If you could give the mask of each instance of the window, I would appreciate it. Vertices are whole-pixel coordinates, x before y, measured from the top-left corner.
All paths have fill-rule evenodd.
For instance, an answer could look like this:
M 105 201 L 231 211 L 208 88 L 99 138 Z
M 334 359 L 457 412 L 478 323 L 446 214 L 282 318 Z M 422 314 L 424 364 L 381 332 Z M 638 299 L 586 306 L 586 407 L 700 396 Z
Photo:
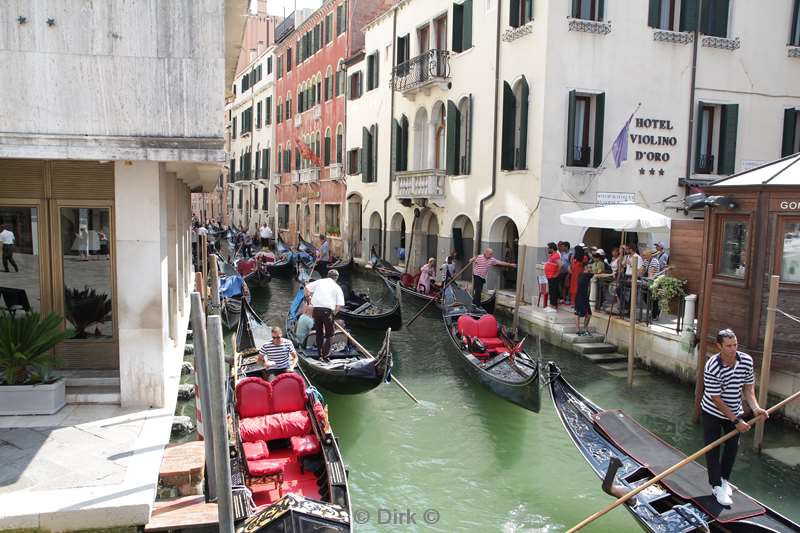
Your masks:
M 331 135 L 331 131 L 329 127 L 325 133 L 324 145 L 323 156 L 323 161 L 325 166 L 331 165 L 331 141 L 332 143 Z
M 326 232 L 337 236 L 341 234 L 340 227 L 340 212 L 341 208 L 339 204 L 325 204 L 325 216 Z
M 269 147 L 262 150 L 262 154 L 261 158 L 262 166 L 261 179 L 269 179 L 270 175 L 270 158 L 271 156 Z
M 789 42 L 790 45 L 795 46 L 800 46 L 800 0 L 794 0 L 794 5 L 792 14 L 791 25 L 791 32 Z
M 278 220 L 277 224 L 279 229 L 288 229 L 289 215 L 289 204 L 280 204 L 277 206 L 278 214 Z
M 265 119 L 264 123 L 266 127 L 272 124 L 272 96 L 266 98 L 265 103 Z
M 447 50 L 447 16 L 444 15 L 434 20 L 434 34 L 435 44 L 434 48 L 440 50 Z
M 509 171 L 527 169 L 527 135 L 528 123 L 529 89 L 526 78 L 524 76 L 514 84 L 513 88 L 506 82 L 504 82 L 503 115 L 502 144 L 501 169 Z
M 360 98 L 362 93 L 362 71 L 358 71 L 350 75 L 350 100 L 354 100 Z
M 230 181 L 232 182 L 236 181 L 236 159 L 231 157 L 229 166 L 230 170 L 230 175 L 229 173 Z
M 395 144 L 394 151 L 394 166 L 396 171 L 404 171 L 408 170 L 408 151 L 409 129 L 409 123 L 406 116 L 402 115 L 399 121 L 395 119 L 394 122 L 395 132 L 395 136 L 394 140 Z
M 367 86 L 366 90 L 369 91 L 374 89 L 378 87 L 378 73 L 379 69 L 378 62 L 378 53 L 377 51 L 367 56 L 367 75 L 366 73 L 367 81 Z
M 297 101 L 298 113 L 302 113 L 306 110 L 305 96 L 304 92 L 302 88 L 298 88 L 297 93 Z
M 276 165 L 276 170 L 278 174 L 282 173 L 283 163 L 282 159 L 283 157 L 282 147 L 279 145 L 277 150 Z
M 697 28 L 698 20 L 700 24 L 699 31 L 704 34 L 713 36 L 724 37 L 728 37 L 728 27 L 730 11 L 730 0 L 702 0 L 702 13 L 699 12 L 699 0 L 681 0 L 680 5 L 679 25 L 680 31 L 693 31 Z M 651 0 L 650 16 L 653 17 L 653 0 Z M 658 8 L 666 10 L 661 4 Z
M 254 190 L 253 206 L 257 211 L 259 208 L 259 190 L 257 187 Z
M 342 164 L 343 160 L 344 145 L 343 140 L 343 128 L 341 123 L 337 125 L 336 142 L 336 161 L 338 164 Z
M 649 0 L 648 25 L 654 28 L 673 31 L 675 30 L 676 10 L 676 6 L 677 0 Z
M 238 197 L 238 209 L 242 209 L 243 203 L 243 190 L 241 187 L 238 192 L 239 192 Z
M 272 58 L 271 56 L 267 58 L 267 73 L 268 75 L 272 73 Z
M 585 167 L 599 167 L 603 159 L 603 144 L 605 93 L 593 94 L 581 94 L 571 90 L 569 94 L 566 166 Z
M 585 20 L 600 21 L 604 20 L 604 0 L 572 0 L 572 17 Z
M 748 242 L 748 224 L 746 220 L 741 218 L 725 217 L 722 220 L 722 233 L 720 257 L 719 273 L 723 275 L 737 278 L 744 279 L 746 274 Z
M 345 32 L 347 28 L 347 4 L 346 0 L 336 8 L 336 26 L 337 36 Z
M 514 28 L 525 25 L 533 19 L 533 0 L 511 0 L 509 15 L 509 25 Z
M 279 98 L 276 108 L 276 123 L 278 124 L 282 122 L 283 118 L 283 111 L 282 100 Z
M 800 283 L 800 221 L 785 221 L 782 226 L 783 239 L 781 251 L 781 268 L 780 272 L 781 280 L 785 282 Z
M 362 145 L 360 154 L 361 158 L 360 164 L 361 170 L 362 182 L 377 182 L 377 159 L 378 141 L 377 136 L 378 128 L 377 124 L 373 124 L 369 129 L 362 127 Z
M 261 127 L 262 113 L 262 103 L 258 101 L 257 105 L 256 122 L 256 129 L 260 129 Z
M 355 175 L 360 173 L 360 159 L 361 159 L 360 155 L 361 149 L 355 148 L 348 151 L 348 175 Z
M 289 173 L 292 169 L 292 165 L 291 167 L 292 161 L 291 155 L 292 151 L 291 149 L 287 144 L 287 148 L 284 152 L 284 171 Z M 297 165 L 295 168 L 298 169 Z
M 422 55 L 430 49 L 430 30 L 427 24 L 425 26 L 418 28 L 417 33 L 418 41 L 418 45 L 419 55 Z
M 250 86 L 250 82 L 249 73 L 248 74 L 244 76 L 241 80 L 241 92 L 243 93 L 248 90 Z
M 406 34 L 405 36 L 399 37 L 397 39 L 397 65 L 401 65 L 406 62 L 410 60 L 410 35 Z
M 471 123 L 472 95 L 462 99 L 457 106 L 453 101 L 448 101 L 447 116 L 447 175 L 466 175 L 470 174 L 471 159 L 470 155 L 471 149 Z
M 344 71 L 338 68 L 335 74 L 335 96 L 339 96 L 345 93 L 345 89 L 344 85 L 346 76 Z
M 293 112 L 292 111 L 292 101 L 290 95 L 287 95 L 286 103 L 285 108 L 285 118 L 286 120 L 290 120 L 292 116 Z
M 255 170 L 256 178 L 260 178 L 261 176 L 261 153 L 259 149 L 257 149 L 255 153 L 255 159 L 256 157 L 255 166 Z
M 286 69 L 287 73 L 291 71 L 292 69 L 292 49 L 290 46 L 286 51 Z
M 265 187 L 263 188 L 262 199 L 262 210 L 267 211 L 268 207 L 269 187 Z
M 232 138 L 235 139 L 237 138 L 237 117 L 233 117 L 232 122 Z
M 241 112 L 241 134 L 248 133 L 252 131 L 252 120 L 253 108 L 251 107 Z
M 324 26 L 325 42 L 327 44 L 331 43 L 333 39 L 332 17 L 332 13 L 329 13 L 325 18 Z
M 721 105 L 699 102 L 695 151 L 695 173 L 702 174 L 733 174 L 735 167 L 738 120 L 738 104 Z
M 796 108 L 784 109 L 784 118 L 781 156 L 784 157 L 800 152 L 800 111 Z
M 333 96 L 333 79 L 332 68 L 329 66 L 326 72 L 326 75 L 324 81 L 324 100 L 329 101 Z
M 276 62 L 276 77 L 277 79 L 281 79 L 283 74 L 283 70 L 282 65 L 283 60 L 282 56 L 278 56 Z
M 461 52 L 470 49 L 472 45 L 472 0 L 464 0 L 462 4 L 453 4 L 453 25 L 452 48 L 454 52 Z

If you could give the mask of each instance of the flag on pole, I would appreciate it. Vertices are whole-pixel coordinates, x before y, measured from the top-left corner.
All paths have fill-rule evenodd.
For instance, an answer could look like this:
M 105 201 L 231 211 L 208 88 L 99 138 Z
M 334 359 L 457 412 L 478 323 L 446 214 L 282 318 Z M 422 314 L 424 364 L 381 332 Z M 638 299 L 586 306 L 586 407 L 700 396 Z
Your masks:
M 613 143 L 612 150 L 614 161 L 616 168 L 619 168 L 623 162 L 627 160 L 628 150 L 628 130 L 631 119 L 632 120 L 634 113 L 629 118 Z

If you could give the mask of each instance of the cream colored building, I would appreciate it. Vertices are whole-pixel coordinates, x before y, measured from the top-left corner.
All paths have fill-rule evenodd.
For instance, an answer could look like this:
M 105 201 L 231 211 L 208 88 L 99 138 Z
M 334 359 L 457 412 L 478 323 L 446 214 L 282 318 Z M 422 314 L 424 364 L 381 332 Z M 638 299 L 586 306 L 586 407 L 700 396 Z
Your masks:
M 484 0 L 457 2 L 404 0 L 374 20 L 366 28 L 364 59 L 353 57 L 347 75 L 369 79 L 368 58 L 377 51 L 381 74 L 378 87 L 348 102 L 348 222 L 360 224 L 365 251 L 376 245 L 387 259 L 398 262 L 397 248 L 405 248 L 413 271 L 430 255 L 441 261 L 454 250 L 462 261 L 484 245 L 494 248 L 497 257 L 518 260 L 518 245 L 526 245 L 528 263 L 542 260 L 546 242 L 564 240 L 610 247 L 619 237 L 610 232 L 560 225 L 559 214 L 606 203 L 631 201 L 673 217 L 684 217 L 682 199 L 691 187 L 798 150 L 800 94 L 800 42 L 798 0 L 762 3 L 708 1 L 700 32 L 695 34 L 697 0 L 636 2 L 585 0 L 576 1 Z M 627 160 L 617 169 L 610 149 L 630 115 Z M 512 288 L 515 284 L 514 274 L 495 269 L 489 287 Z M 366 145 L 378 167 L 373 176 L 368 160 L 366 181 L 358 151 Z M 526 268 L 525 288 L 530 294 L 536 291 L 535 269 Z M 642 234 L 639 242 L 650 243 L 665 236 Z
M 226 194 L 230 216 L 230 224 L 238 228 L 243 227 L 253 231 L 264 222 L 274 228 L 275 204 L 275 190 L 271 183 L 273 173 L 272 162 L 274 158 L 273 146 L 274 140 L 274 70 L 275 64 L 274 45 L 261 50 L 254 51 L 252 59 L 237 76 L 232 87 L 235 96 L 226 104 L 226 132 L 229 137 L 228 156 L 228 179 Z

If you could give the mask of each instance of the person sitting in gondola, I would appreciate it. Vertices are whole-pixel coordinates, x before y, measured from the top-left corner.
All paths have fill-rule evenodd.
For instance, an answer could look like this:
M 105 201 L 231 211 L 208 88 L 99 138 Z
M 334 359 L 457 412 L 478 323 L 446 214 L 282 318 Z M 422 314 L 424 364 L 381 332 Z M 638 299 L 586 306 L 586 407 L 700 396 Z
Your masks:
M 221 298 L 230 298 L 243 296 L 244 297 L 249 297 L 249 290 L 242 277 L 239 274 L 227 276 L 220 274 L 220 285 L 219 290 Z
M 267 380 L 273 379 L 276 375 L 292 371 L 298 360 L 298 356 L 292 342 L 288 339 L 283 338 L 281 328 L 276 326 L 271 329 L 272 341 L 263 345 L 259 350 L 258 362 L 264 366 L 267 374 Z
M 295 329 L 295 338 L 303 345 L 308 335 L 312 332 L 314 325 L 314 321 L 312 317 L 313 307 L 307 303 L 303 309 L 302 314 L 298 317 Z
M 418 292 L 425 294 L 430 294 L 431 290 L 431 283 L 436 273 L 435 258 L 429 258 L 428 262 L 421 267 L 417 288 Z

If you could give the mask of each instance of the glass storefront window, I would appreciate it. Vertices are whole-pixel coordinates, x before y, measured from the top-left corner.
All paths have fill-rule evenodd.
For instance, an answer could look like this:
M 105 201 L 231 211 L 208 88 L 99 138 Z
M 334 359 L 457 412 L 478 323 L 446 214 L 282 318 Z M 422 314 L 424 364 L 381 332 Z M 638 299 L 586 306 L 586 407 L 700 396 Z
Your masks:
M 724 275 L 744 279 L 746 271 L 748 236 L 748 227 L 747 222 L 740 220 L 725 220 L 723 227 L 723 237 L 721 255 L 721 263 L 719 272 Z
M 0 269 L 0 309 L 7 309 L 14 313 L 30 311 L 37 312 L 41 309 L 40 258 L 39 227 L 39 209 L 34 207 L 0 206 L 0 241 L 2 241 L 2 269 Z
M 787 282 L 800 283 L 800 222 L 788 222 L 783 225 L 783 240 L 781 270 L 781 280 Z
M 61 242 L 63 273 L 63 284 L 65 293 L 64 306 L 64 314 L 68 324 L 77 330 L 76 339 L 93 340 L 108 340 L 113 337 L 112 294 L 112 265 L 110 253 L 110 210 L 106 208 L 70 208 L 60 209 Z

